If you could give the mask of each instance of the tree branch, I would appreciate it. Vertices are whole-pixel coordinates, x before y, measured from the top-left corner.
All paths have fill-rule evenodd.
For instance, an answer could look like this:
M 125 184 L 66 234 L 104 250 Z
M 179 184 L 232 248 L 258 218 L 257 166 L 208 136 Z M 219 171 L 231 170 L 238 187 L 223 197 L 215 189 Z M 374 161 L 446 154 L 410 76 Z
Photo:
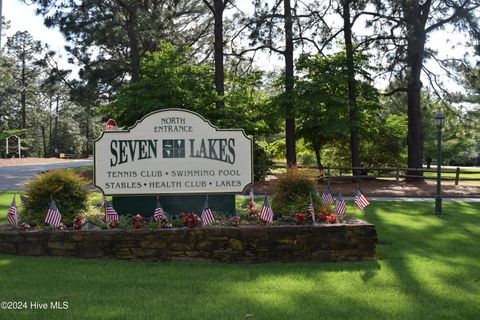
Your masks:
M 403 22 L 399 19 L 394 18 L 394 17 L 378 13 L 379 12 L 372 12 L 364 11 L 360 14 L 370 15 L 379 18 L 381 18 L 398 23 L 399 23 Z
M 442 26 L 450 22 L 451 22 L 457 18 L 466 11 L 470 11 L 475 10 L 480 7 L 480 4 L 469 8 L 466 8 L 466 7 L 470 1 L 466 0 L 463 4 L 455 8 L 455 12 L 449 17 L 443 20 L 437 22 L 430 26 L 425 29 L 425 34 L 427 34 L 432 31 L 433 31 Z
M 323 51 L 327 45 L 329 45 L 331 41 L 336 38 L 339 34 L 343 32 L 343 28 L 342 28 L 337 31 L 337 32 L 332 35 L 327 39 L 324 41 L 322 46 L 319 50 L 320 53 L 323 53 Z
M 384 93 L 382 93 L 383 96 L 388 97 L 389 97 L 401 92 L 407 92 L 407 88 L 405 87 L 400 87 L 396 88 L 388 92 Z
M 202 1 L 209 9 L 213 14 L 215 14 L 215 10 L 213 6 L 207 1 L 209 0 L 202 0 Z
M 262 45 L 254 48 L 245 49 L 239 52 L 236 52 L 232 51 L 232 53 L 226 53 L 226 55 L 233 56 L 241 56 L 248 52 L 255 52 L 259 50 L 269 49 L 270 50 L 279 54 L 285 55 L 285 51 L 284 50 L 280 50 L 270 45 Z
M 318 52 L 320 52 L 320 48 L 317 43 L 313 39 L 303 36 L 299 37 L 296 37 L 291 40 L 296 41 L 302 41 L 300 42 L 306 41 L 312 43 L 314 45 Z

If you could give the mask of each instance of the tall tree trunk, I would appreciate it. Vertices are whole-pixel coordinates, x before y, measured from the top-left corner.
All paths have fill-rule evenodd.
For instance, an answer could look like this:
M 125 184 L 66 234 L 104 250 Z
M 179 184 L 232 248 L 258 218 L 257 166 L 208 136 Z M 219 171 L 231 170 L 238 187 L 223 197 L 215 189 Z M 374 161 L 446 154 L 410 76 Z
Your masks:
M 85 136 L 86 140 L 85 151 L 85 155 L 87 158 L 90 154 L 90 113 L 90 105 L 87 105 L 86 108 L 86 127 Z
M 296 166 L 296 152 L 295 123 L 295 113 L 293 97 L 294 81 L 294 68 L 293 53 L 294 49 L 293 42 L 293 24 L 290 0 L 284 0 L 285 37 L 286 42 L 284 55 L 285 57 L 285 115 L 286 137 L 286 154 L 287 166 L 290 167 Z
M 26 129 L 27 126 L 26 121 L 27 123 L 26 117 L 27 119 L 26 112 L 26 62 L 24 56 L 22 59 L 21 80 L 21 107 L 22 125 L 22 129 Z M 26 135 L 22 135 L 23 138 Z
M 347 74 L 348 80 L 347 80 L 349 104 L 350 139 L 351 159 L 352 167 L 360 167 L 360 151 L 358 129 L 359 125 L 358 121 L 357 106 L 357 92 L 355 76 L 354 59 L 354 51 L 352 41 L 352 37 L 350 8 L 351 0 L 345 0 L 343 3 L 344 38 L 346 51 Z M 360 171 L 358 169 L 353 171 L 353 175 L 360 175 Z
M 423 160 L 423 131 L 422 122 L 421 97 L 421 90 L 422 84 L 419 77 L 417 78 L 413 73 L 416 71 L 411 71 L 412 74 L 409 78 L 407 87 L 408 119 L 408 133 L 407 137 L 408 153 L 408 168 L 422 168 Z M 423 175 L 422 171 L 409 171 L 407 175 Z M 420 64 L 412 65 L 413 68 L 421 67 L 421 62 Z
M 404 14 L 407 27 L 407 77 L 408 133 L 407 137 L 408 153 L 408 168 L 422 168 L 423 162 L 423 142 L 424 142 L 422 122 L 421 95 L 422 82 L 420 78 L 422 70 L 426 37 L 425 30 L 425 26 L 429 12 L 429 8 L 430 1 L 426 1 L 424 5 L 416 4 L 406 8 Z M 419 171 L 407 171 L 407 175 L 414 175 L 423 176 L 423 172 Z
M 429 156 L 426 156 L 425 159 L 427 165 L 427 169 L 431 169 L 431 164 L 433 160 L 433 157 Z
M 43 157 L 46 158 L 47 156 L 47 150 L 46 133 L 45 127 L 43 124 L 41 127 L 43 143 Z
M 53 147 L 52 128 L 52 100 L 50 95 L 49 102 L 49 140 L 48 155 L 51 156 L 52 156 L 53 152 Z
M 316 142 L 314 142 L 313 141 L 312 146 L 314 150 L 315 155 L 317 164 L 317 167 L 320 172 L 323 170 L 323 166 L 321 162 L 321 158 L 320 151 L 321 148 L 320 143 Z
M 57 94 L 56 101 L 55 122 L 54 127 L 54 152 L 57 157 L 58 155 L 58 127 L 59 109 L 59 97 Z
M 215 74 L 215 83 L 216 91 L 220 99 L 217 104 L 218 106 L 222 108 L 225 106 L 224 99 L 224 95 L 225 91 L 224 86 L 224 55 L 223 51 L 224 47 L 223 40 L 223 13 L 225 6 L 222 0 L 214 0 L 214 36 L 215 40 L 214 45 L 214 52 Z
M 214 19 L 214 54 L 215 76 L 215 86 L 218 97 L 217 103 L 217 107 L 221 108 L 225 107 L 224 97 L 225 91 L 224 84 L 225 80 L 224 67 L 224 58 L 223 27 L 223 13 L 228 1 L 229 0 L 213 0 L 213 4 L 208 0 L 202 0 L 205 5 L 206 5 L 213 15 Z
M 130 51 L 131 75 L 131 81 L 135 82 L 139 80 L 140 72 L 140 56 L 138 44 L 138 33 L 137 26 L 138 28 L 137 11 L 135 4 L 130 7 L 127 7 L 126 10 L 128 15 L 127 20 L 127 33 L 129 41 Z

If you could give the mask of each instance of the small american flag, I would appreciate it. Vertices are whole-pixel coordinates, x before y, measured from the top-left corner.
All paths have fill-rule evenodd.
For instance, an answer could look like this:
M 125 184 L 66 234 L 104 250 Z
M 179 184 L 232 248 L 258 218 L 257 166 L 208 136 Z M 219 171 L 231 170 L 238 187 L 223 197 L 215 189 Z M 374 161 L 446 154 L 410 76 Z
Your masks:
M 249 197 L 250 201 L 254 202 L 254 194 L 253 187 L 250 188 Z
M 370 203 L 367 197 L 358 189 L 354 199 L 354 202 L 357 207 L 363 211 Z
M 201 218 L 203 225 L 207 225 L 212 223 L 215 221 L 213 213 L 208 204 L 208 196 L 207 199 L 205 201 L 203 210 L 201 216 Z
M 164 211 L 159 201 L 158 196 L 157 198 L 157 202 L 153 217 L 154 219 L 154 221 L 168 221 L 168 219 L 164 212 Z
M 272 222 L 273 220 L 273 212 L 268 202 L 268 199 L 266 194 L 265 196 L 264 203 L 262 207 L 262 209 L 260 215 L 261 220 L 265 221 L 266 222 Z
M 344 215 L 346 211 L 346 204 L 344 199 L 343 198 L 341 193 L 340 192 L 336 198 L 336 212 L 339 218 L 343 218 Z
M 15 226 L 18 225 L 19 219 L 18 211 L 16 206 L 15 197 L 14 195 L 11 205 L 9 209 L 6 217 L 10 224 Z
M 110 206 L 110 205 L 106 199 L 105 200 L 105 207 L 106 221 L 107 223 L 114 222 L 118 222 L 120 219 L 118 214 L 112 206 Z
M 54 201 L 55 200 L 52 200 L 49 208 L 46 215 L 45 222 L 44 220 L 45 223 L 57 228 L 61 226 L 61 221 L 62 217 Z
M 322 195 L 322 200 L 324 205 L 330 205 L 334 204 L 334 200 L 331 192 L 329 188 L 327 187 L 324 191 Z
M 308 210 L 311 215 L 312 219 L 312 223 L 315 224 L 316 220 L 315 222 L 315 212 L 313 203 L 312 198 L 310 193 L 310 200 L 308 208 Z

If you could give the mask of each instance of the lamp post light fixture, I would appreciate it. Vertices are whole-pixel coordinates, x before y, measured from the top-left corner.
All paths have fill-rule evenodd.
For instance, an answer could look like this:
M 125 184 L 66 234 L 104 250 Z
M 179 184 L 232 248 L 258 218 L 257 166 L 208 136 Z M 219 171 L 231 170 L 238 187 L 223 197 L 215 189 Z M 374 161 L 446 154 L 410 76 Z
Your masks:
M 435 215 L 440 216 L 442 213 L 442 206 L 441 185 L 441 166 L 442 160 L 441 151 L 442 129 L 445 122 L 445 115 L 441 112 L 437 112 L 435 116 L 435 121 L 437 128 L 437 185 L 435 201 Z

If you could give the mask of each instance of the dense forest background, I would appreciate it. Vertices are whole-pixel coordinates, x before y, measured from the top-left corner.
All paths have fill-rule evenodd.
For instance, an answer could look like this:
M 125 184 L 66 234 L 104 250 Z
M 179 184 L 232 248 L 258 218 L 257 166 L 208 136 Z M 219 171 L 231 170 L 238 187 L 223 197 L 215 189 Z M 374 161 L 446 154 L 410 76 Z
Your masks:
M 103 129 L 105 120 L 113 118 L 125 129 L 150 111 L 165 108 L 186 108 L 198 112 L 219 126 L 244 128 L 255 140 L 255 165 L 264 168 L 274 159 L 292 166 L 299 164 L 314 165 L 321 169 L 324 165 L 372 166 L 400 164 L 415 169 L 435 161 L 436 131 L 434 115 L 439 110 L 445 112 L 443 159 L 447 165 L 480 165 L 480 0 L 367 1 L 359 0 L 315 1 L 285 0 L 267 1 L 253 0 L 251 10 L 242 10 L 235 0 L 131 0 L 83 1 L 32 0 L 47 27 L 58 27 L 68 42 L 67 50 L 72 69 L 60 69 L 58 54 L 26 32 L 18 32 L 2 40 L 0 62 L 0 153 L 6 157 L 3 139 L 13 133 L 24 138 L 24 153 L 30 156 L 48 157 L 63 153 L 79 156 L 91 156 L 93 141 Z M 433 49 L 431 38 L 437 31 L 465 41 L 445 41 L 442 51 Z M 278 57 L 282 67 L 275 68 L 261 63 L 268 55 Z M 448 52 L 461 45 L 465 53 L 462 57 L 449 57 Z M 8 29 L 10 23 L 3 18 L 2 29 Z M 451 82 L 461 86 L 462 90 L 452 90 Z

